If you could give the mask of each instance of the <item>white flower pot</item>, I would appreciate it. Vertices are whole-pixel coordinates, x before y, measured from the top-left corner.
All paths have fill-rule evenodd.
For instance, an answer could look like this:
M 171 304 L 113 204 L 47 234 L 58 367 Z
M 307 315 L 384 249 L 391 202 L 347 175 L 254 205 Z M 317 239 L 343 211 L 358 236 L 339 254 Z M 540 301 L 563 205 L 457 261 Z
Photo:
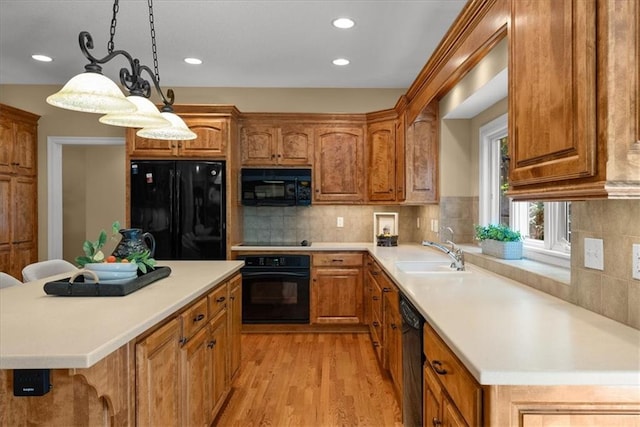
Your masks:
M 522 251 L 523 245 L 522 241 L 508 242 L 499 241 L 487 239 L 480 242 L 480 245 L 482 249 L 482 253 L 503 259 L 522 259 Z

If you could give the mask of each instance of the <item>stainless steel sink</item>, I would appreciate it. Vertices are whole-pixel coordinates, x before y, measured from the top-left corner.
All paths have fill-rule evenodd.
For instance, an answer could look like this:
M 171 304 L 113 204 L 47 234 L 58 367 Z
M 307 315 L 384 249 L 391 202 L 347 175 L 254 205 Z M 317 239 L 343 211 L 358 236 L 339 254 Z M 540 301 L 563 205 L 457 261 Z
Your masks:
M 459 271 L 451 267 L 451 262 L 447 261 L 399 261 L 395 263 L 397 269 L 407 274 L 444 273 L 442 272 L 461 273 L 467 273 L 467 271 Z

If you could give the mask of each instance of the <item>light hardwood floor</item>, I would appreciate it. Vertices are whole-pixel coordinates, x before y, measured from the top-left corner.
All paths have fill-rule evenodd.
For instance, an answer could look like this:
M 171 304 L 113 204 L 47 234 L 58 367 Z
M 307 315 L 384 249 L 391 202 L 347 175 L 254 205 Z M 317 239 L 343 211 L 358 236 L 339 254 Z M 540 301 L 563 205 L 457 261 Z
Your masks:
M 368 334 L 360 333 L 309 333 L 305 334 L 244 334 L 242 338 L 242 354 L 241 371 L 233 385 L 233 390 L 226 406 L 214 424 L 220 426 L 376 426 L 402 426 L 400 410 L 395 400 L 390 380 L 381 373 Z

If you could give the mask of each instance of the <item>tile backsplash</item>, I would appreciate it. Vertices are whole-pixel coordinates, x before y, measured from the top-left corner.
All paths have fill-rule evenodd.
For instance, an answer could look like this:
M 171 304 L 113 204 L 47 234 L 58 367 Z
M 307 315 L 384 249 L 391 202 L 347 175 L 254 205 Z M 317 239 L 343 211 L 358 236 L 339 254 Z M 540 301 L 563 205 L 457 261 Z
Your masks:
M 244 207 L 244 240 L 252 242 L 298 242 L 304 240 L 308 240 L 312 242 L 373 242 L 373 212 L 397 212 L 399 220 L 398 242 L 403 243 L 419 241 L 416 230 L 417 207 L 407 206 L 392 206 L 330 205 L 315 205 L 308 207 Z M 337 217 L 343 217 L 344 227 L 337 227 Z

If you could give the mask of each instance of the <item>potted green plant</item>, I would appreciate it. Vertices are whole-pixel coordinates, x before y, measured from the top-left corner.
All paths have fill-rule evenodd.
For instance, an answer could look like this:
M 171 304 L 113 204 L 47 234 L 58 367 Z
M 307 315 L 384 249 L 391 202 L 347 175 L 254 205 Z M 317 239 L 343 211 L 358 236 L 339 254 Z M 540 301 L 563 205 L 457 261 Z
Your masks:
M 479 225 L 475 225 L 475 237 L 480 243 L 482 249 L 482 253 L 504 259 L 518 259 L 522 258 L 522 235 L 517 231 L 513 230 L 506 225 L 498 224 L 490 224 L 485 226 Z

